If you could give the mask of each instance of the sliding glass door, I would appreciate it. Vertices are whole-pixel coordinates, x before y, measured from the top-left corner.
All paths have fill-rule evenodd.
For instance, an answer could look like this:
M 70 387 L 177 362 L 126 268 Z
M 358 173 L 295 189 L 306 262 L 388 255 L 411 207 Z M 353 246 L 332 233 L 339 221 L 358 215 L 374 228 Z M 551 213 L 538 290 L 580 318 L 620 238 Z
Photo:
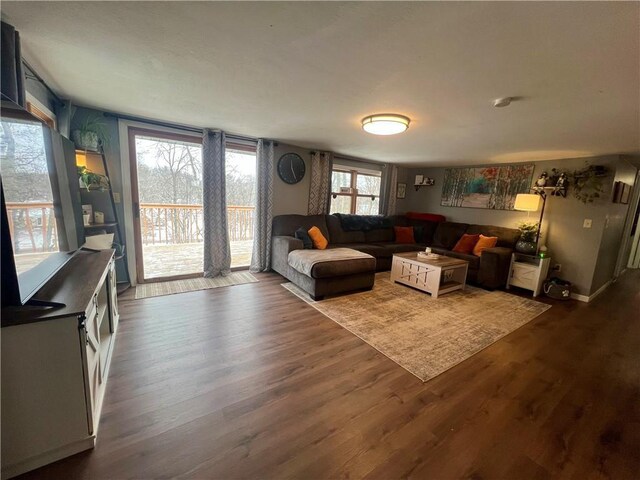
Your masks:
M 201 276 L 203 271 L 204 234 L 203 229 L 202 146 L 200 137 L 130 128 L 129 135 L 136 249 L 136 269 L 139 282 L 158 281 Z M 256 170 L 255 150 L 249 147 L 231 144 L 226 147 L 226 166 L 227 218 L 232 262 L 231 267 L 241 269 L 249 266 L 252 251 L 255 208 Z
M 202 275 L 203 267 L 202 160 L 201 138 L 197 137 L 130 129 L 130 155 L 132 171 L 132 189 L 134 205 L 134 227 L 136 235 L 136 266 L 138 280 L 142 282 L 153 280 L 182 278 Z

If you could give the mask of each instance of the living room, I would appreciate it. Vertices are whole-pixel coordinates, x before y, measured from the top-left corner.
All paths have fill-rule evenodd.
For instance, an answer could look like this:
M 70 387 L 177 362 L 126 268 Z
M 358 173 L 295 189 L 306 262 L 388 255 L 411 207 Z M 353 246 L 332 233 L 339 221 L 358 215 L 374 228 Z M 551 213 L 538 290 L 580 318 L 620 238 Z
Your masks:
M 3 303 L 2 316 L 2 478 L 44 478 L 282 478 L 467 478 L 635 478 L 639 470 L 638 343 L 640 108 L 640 3 L 628 2 L 2 2 L 2 74 Z

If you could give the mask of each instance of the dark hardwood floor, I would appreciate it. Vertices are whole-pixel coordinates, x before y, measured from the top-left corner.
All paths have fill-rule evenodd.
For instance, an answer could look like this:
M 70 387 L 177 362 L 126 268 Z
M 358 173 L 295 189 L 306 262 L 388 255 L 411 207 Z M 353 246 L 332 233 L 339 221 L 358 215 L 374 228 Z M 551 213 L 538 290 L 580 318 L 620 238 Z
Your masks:
M 627 479 L 640 478 L 640 271 L 629 272 L 591 304 L 549 301 L 554 307 L 516 331 L 426 384 L 279 286 L 284 280 L 276 274 L 259 274 L 260 283 L 141 300 L 121 299 L 121 321 L 95 451 L 85 452 L 27 474 L 23 478 L 290 478 L 313 479 L 319 478 L 538 479 Z

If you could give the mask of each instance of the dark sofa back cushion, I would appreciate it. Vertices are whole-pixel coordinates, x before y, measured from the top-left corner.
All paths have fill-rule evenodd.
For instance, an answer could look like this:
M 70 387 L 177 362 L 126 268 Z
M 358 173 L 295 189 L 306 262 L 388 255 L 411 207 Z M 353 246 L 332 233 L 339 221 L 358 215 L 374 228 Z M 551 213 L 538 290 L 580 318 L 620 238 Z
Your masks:
M 334 244 L 360 243 L 365 242 L 365 234 L 361 231 L 350 231 L 348 232 L 343 230 L 340 219 L 334 215 L 327 215 L 326 218 L 327 227 L 331 238 L 331 243 Z
M 289 214 L 287 215 L 281 215 L 274 217 L 272 225 L 272 235 L 277 236 L 294 236 L 296 230 L 301 227 L 309 230 L 312 226 L 317 226 L 328 241 L 331 243 L 332 239 L 327 228 L 326 217 L 325 215 L 308 215 Z
M 414 227 L 415 230 L 421 233 L 415 238 L 417 243 L 422 243 L 430 246 L 433 244 L 434 236 L 436 230 L 440 222 L 429 221 L 414 219 L 408 219 L 409 225 Z
M 465 223 L 447 222 L 440 222 L 437 226 L 433 240 L 433 246 L 446 249 L 451 250 L 464 233 L 471 233 L 467 231 L 469 225 Z
M 465 233 L 470 234 L 481 234 L 485 236 L 489 236 L 498 237 L 498 241 L 496 246 L 501 247 L 514 248 L 520 236 L 519 230 L 510 228 L 490 225 L 470 225 Z
M 375 229 L 364 233 L 366 242 L 390 242 L 394 241 L 394 232 L 393 227 L 389 227 L 391 228 Z

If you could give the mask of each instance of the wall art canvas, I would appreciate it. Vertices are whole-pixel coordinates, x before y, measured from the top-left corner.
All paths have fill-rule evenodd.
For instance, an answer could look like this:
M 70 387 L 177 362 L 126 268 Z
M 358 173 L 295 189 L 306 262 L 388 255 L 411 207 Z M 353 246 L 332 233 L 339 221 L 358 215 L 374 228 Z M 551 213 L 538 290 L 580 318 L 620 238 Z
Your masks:
M 441 206 L 478 208 L 504 210 L 513 210 L 516 194 L 521 193 L 529 193 L 532 183 L 534 168 L 533 164 L 479 167 L 457 168 L 446 169 L 443 184 L 441 200 Z

